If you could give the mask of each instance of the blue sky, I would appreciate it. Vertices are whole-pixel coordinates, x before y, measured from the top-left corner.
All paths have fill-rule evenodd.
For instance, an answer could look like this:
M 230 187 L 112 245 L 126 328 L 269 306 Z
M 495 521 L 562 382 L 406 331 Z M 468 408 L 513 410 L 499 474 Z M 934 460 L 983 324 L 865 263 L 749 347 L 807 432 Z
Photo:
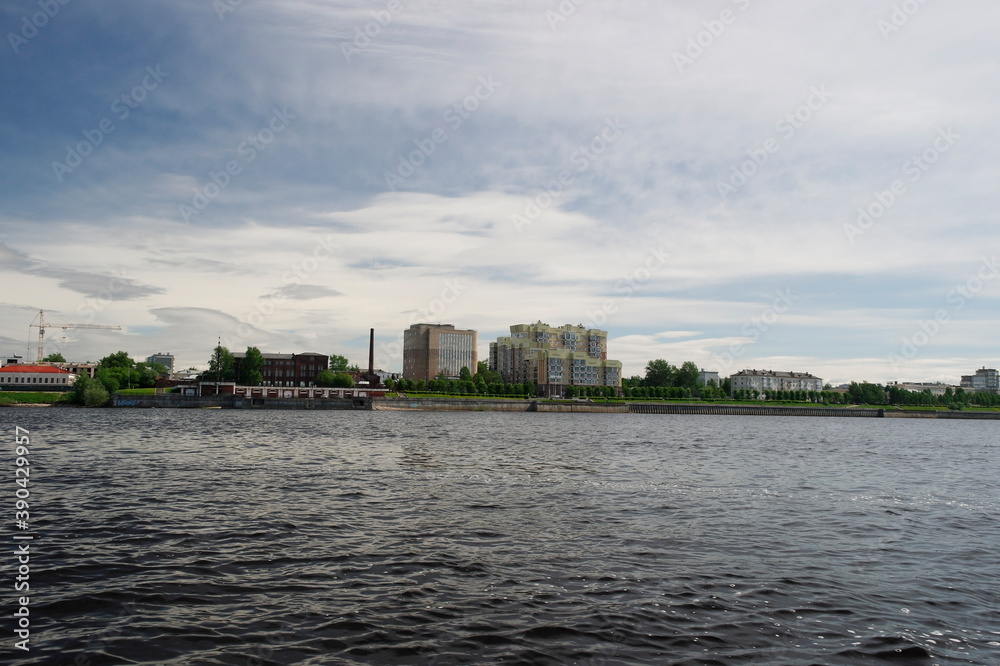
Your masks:
M 220 336 L 230 348 L 340 353 L 364 365 L 369 327 L 377 329 L 377 364 L 399 371 L 402 329 L 420 320 L 478 329 L 481 349 L 516 322 L 585 323 L 610 331 L 609 353 L 635 375 L 654 357 L 733 374 L 744 367 L 811 372 L 830 381 L 947 381 L 997 363 L 1000 284 L 997 192 L 1000 147 L 995 34 L 1000 8 L 968 0 L 949 3 L 716 0 L 711 2 L 435 1 L 194 0 L 66 2 L 6 2 L 0 10 L 0 151 L 0 268 L 6 288 L 0 299 L 0 351 L 33 357 L 38 309 L 52 322 L 121 325 L 122 331 L 50 330 L 47 350 L 85 361 L 123 348 L 136 358 L 169 350 L 183 367 L 204 365 Z

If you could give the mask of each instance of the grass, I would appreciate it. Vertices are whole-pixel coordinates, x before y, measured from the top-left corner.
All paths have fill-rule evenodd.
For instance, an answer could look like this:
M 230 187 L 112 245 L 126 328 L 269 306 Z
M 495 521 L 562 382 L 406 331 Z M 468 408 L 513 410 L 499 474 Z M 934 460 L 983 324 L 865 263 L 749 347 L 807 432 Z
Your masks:
M 157 389 L 153 388 L 134 388 L 132 389 L 120 389 L 115 393 L 122 395 L 135 395 L 150 396 L 155 395 Z
M 18 404 L 51 404 L 59 402 L 64 402 L 68 400 L 69 393 L 51 392 L 20 392 L 0 391 L 0 406 L 6 406 Z
M 523 396 L 494 396 L 461 394 L 449 394 L 407 391 L 402 392 L 409 398 L 427 398 L 450 399 L 488 400 L 524 400 Z

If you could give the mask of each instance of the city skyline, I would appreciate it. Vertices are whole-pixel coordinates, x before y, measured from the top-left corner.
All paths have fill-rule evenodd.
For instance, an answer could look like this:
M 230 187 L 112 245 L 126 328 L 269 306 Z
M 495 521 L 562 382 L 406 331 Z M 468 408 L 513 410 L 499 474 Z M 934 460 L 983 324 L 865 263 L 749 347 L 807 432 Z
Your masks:
M 403 331 L 416 322 L 439 322 L 479 331 L 478 358 L 513 324 L 541 320 L 608 330 L 608 355 L 623 362 L 623 376 L 641 375 L 648 360 L 690 361 L 726 376 L 748 367 L 809 372 L 829 382 L 945 381 L 1000 363 L 996 332 L 1000 319 L 1000 233 L 993 204 L 1000 136 L 992 81 L 1000 68 L 990 28 L 1000 9 L 965 0 L 948 5 L 853 0 L 833 5 L 723 0 L 703 7 L 679 3 L 482 2 L 473 7 L 450 3 L 387 0 L 353 8 L 350 3 L 197 1 L 47 5 L 34 0 L 0 7 L 5 158 L 0 167 L 0 270 L 9 288 L 0 300 L 0 352 L 32 358 L 38 330 L 28 327 L 41 308 L 52 322 L 120 325 L 124 330 L 51 330 L 45 348 L 82 362 L 124 349 L 137 358 L 170 350 L 181 368 L 204 365 L 220 337 L 232 351 L 340 353 L 365 368 L 369 327 L 376 328 L 376 366 L 401 371 Z

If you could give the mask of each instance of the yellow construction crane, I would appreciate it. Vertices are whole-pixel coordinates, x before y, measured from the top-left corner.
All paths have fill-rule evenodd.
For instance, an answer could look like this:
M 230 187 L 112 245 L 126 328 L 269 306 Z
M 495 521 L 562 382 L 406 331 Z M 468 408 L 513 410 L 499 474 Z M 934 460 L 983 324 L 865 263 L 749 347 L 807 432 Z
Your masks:
M 121 330 L 121 326 L 96 325 L 92 324 L 75 324 L 71 323 L 65 324 L 44 323 L 44 310 L 39 310 L 38 320 L 38 324 L 30 324 L 29 328 L 36 326 L 39 330 L 36 362 L 41 362 L 44 357 L 43 352 L 45 328 L 78 329 Z

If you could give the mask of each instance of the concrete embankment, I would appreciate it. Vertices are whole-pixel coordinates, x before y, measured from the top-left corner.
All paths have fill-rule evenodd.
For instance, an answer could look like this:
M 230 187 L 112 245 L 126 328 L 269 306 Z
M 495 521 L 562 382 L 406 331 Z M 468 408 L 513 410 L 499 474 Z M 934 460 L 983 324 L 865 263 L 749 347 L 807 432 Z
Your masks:
M 350 410 L 354 409 L 365 410 L 372 410 L 372 398 L 323 399 L 303 398 L 253 398 L 236 395 L 188 396 L 175 393 L 161 393 L 161 394 L 137 396 L 116 394 L 111 402 L 114 407 L 153 408 L 213 408 L 236 409 L 263 409 Z
M 925 419 L 1000 420 L 1000 412 L 955 411 L 951 410 L 928 411 L 870 408 L 801 407 L 756 405 L 657 403 L 640 402 L 632 403 L 551 402 L 543 400 L 494 400 L 447 398 L 355 398 L 351 399 L 311 398 L 253 398 L 236 395 L 186 396 L 174 392 L 139 396 L 116 394 L 112 402 L 114 407 L 163 408 L 289 409 L 324 410 L 450 411 L 534 412 L 561 413 L 610 413 L 708 415 L 777 416 L 849 417 L 858 418 L 921 418 Z

